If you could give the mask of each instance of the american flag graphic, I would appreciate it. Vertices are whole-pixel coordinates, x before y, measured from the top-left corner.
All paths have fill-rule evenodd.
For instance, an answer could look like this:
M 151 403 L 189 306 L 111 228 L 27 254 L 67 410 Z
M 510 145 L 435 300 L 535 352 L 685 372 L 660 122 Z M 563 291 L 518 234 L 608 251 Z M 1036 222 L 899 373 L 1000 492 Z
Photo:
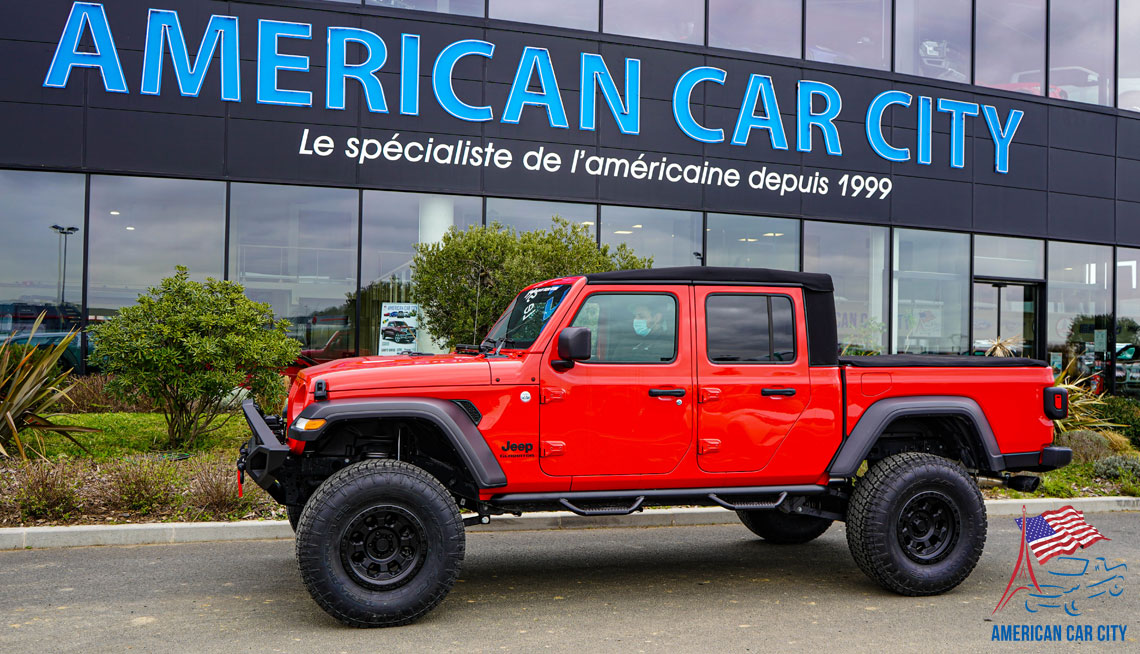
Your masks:
M 1038 516 L 1028 518 L 1024 527 L 1025 539 L 1036 558 L 1041 564 L 1058 555 L 1074 553 L 1078 548 L 1085 548 L 1100 540 L 1110 540 L 1084 520 L 1083 513 L 1069 505 L 1058 510 L 1045 512 Z M 1016 522 L 1021 529 L 1023 519 L 1017 518 Z

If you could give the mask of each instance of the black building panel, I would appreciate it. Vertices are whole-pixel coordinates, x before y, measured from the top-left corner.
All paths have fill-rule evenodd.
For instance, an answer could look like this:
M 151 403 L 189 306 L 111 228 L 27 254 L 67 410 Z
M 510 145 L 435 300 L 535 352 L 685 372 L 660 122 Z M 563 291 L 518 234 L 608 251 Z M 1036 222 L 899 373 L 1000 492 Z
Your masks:
M 67 87 L 63 89 L 42 87 L 55 49 L 54 44 L 25 41 L 0 40 L 0 61 L 7 62 L 0 66 L 0 101 L 24 102 L 65 105 L 83 105 L 84 79 L 88 71 L 84 69 L 73 69 Z M 99 78 L 96 71 L 96 84 Z
M 494 29 L 486 31 L 485 40 L 495 44 L 494 56 L 486 65 L 487 81 L 511 85 L 520 66 L 521 55 L 526 47 L 544 48 L 548 51 L 558 85 L 561 89 L 577 91 L 580 86 L 580 60 L 582 53 L 597 52 L 597 41 L 536 34 L 532 32 Z M 624 97 L 625 81 L 625 68 L 624 59 L 607 60 L 606 62 L 617 87 Z M 531 70 L 530 80 L 534 90 L 538 90 L 538 71 Z
M 284 37 L 279 39 L 278 50 L 281 54 L 310 56 L 310 65 L 323 65 L 326 58 L 328 27 L 360 27 L 362 17 L 355 13 L 337 10 L 345 8 L 337 3 L 322 3 L 321 9 L 314 9 L 268 4 L 249 4 L 241 2 L 230 3 L 229 14 L 239 18 L 240 39 L 240 55 L 243 60 L 256 61 L 258 57 L 259 37 L 259 20 L 265 20 L 306 24 L 311 26 L 311 39 Z M 387 43 L 390 53 L 394 52 L 394 44 Z M 390 61 L 396 61 L 390 56 Z
M 1024 113 L 1014 136 L 1014 143 L 1045 146 L 1049 145 L 1049 107 L 1034 96 L 1025 95 L 1012 98 L 996 95 L 985 95 L 977 93 L 974 100 L 980 104 L 994 106 L 1003 125 L 1006 125 L 1011 110 L 1016 109 Z M 979 115 L 975 137 L 990 139 L 988 126 L 983 116 Z
M 642 61 L 641 78 L 641 91 L 643 99 L 654 99 L 671 101 L 676 83 L 682 74 L 692 68 L 704 65 L 704 58 L 696 54 L 659 48 L 602 42 L 598 51 L 612 67 L 617 66 L 617 62 L 624 62 L 625 58 L 636 58 Z M 695 87 L 691 100 L 695 104 L 703 103 L 707 86 L 716 86 L 707 82 Z
M 729 158 L 755 162 L 775 163 L 800 166 L 803 156 L 796 148 L 796 119 L 794 115 L 782 114 L 781 120 L 788 147 L 784 150 L 773 149 L 770 135 L 767 130 L 755 129 L 750 132 L 747 146 L 732 145 L 732 141 L 739 110 L 711 105 L 705 105 L 705 123 L 707 127 L 725 129 L 724 142 L 704 144 L 705 156 Z
M 843 168 L 852 171 L 888 174 L 891 170 L 891 163 L 874 152 L 867 141 L 864 123 L 836 120 L 834 123 L 837 129 L 842 150 L 842 156 L 828 155 L 822 135 L 817 127 L 812 129 L 812 151 L 802 153 L 804 168 Z M 790 147 L 796 147 L 794 133 L 790 140 Z
M 510 90 L 510 84 L 487 83 L 484 88 L 484 102 L 494 111 L 494 119 L 481 125 L 485 137 L 510 138 L 584 145 L 594 145 L 597 140 L 595 133 L 578 129 L 580 121 L 580 101 L 578 92 L 563 90 L 559 94 L 563 104 L 569 126 L 565 128 L 554 127 L 546 107 L 537 105 L 524 105 L 520 115 L 520 122 L 516 124 L 502 122 Z M 603 119 L 598 122 L 605 126 L 609 121 Z M 643 112 L 650 108 L 644 107 Z
M 726 82 L 722 85 L 709 83 L 704 85 L 706 102 L 708 104 L 733 110 L 734 115 L 738 112 L 742 104 L 752 75 L 757 74 L 771 77 L 780 113 L 795 116 L 798 81 L 803 78 L 803 69 L 797 67 L 723 56 L 710 56 L 705 59 L 704 65 L 726 71 Z
M 192 177 L 203 176 L 210 178 L 220 177 L 224 171 L 225 121 L 221 118 L 109 110 L 92 108 L 88 110 L 86 136 L 86 164 L 90 169 L 122 172 L 167 174 Z
M 368 161 L 358 165 L 359 158 L 353 162 L 358 168 L 358 179 L 364 188 L 428 191 L 444 193 L 478 193 L 481 186 L 483 168 L 476 166 L 402 161 L 391 161 L 385 155 Z M 435 145 L 448 145 L 454 154 L 457 144 L 469 142 L 469 146 L 487 146 L 478 140 L 461 137 L 449 137 L 425 133 L 401 132 L 401 142 L 406 144 L 412 141 L 426 144 L 430 141 Z M 372 130 L 361 130 L 361 136 L 365 139 L 376 139 L 382 142 L 391 136 L 390 131 Z
M 1116 199 L 1134 202 L 1140 202 L 1140 161 L 1128 159 L 1116 159 Z
M 477 137 L 483 134 L 484 124 L 459 119 L 446 112 L 434 99 L 430 77 L 423 76 L 419 77 L 420 98 L 418 115 L 404 115 L 400 113 L 399 94 L 400 83 L 398 73 L 378 75 L 385 91 L 388 113 L 370 112 L 360 92 L 356 91 L 360 116 L 360 125 L 367 128 L 422 131 L 437 131 L 441 133 L 458 134 Z M 454 88 L 458 96 L 468 102 L 482 104 L 484 100 L 483 86 L 480 82 L 467 80 L 455 80 Z M 501 107 L 495 109 L 497 118 Z
M 4 137 L 0 141 L 0 165 L 12 165 L 22 167 L 76 169 L 83 165 L 83 145 L 84 113 L 82 108 L 51 105 L 0 102 L 0 122 L 5 128 Z
M 37 0 L 28 2 L 12 1 L 0 2 L 0 39 L 6 39 L 24 41 L 33 41 L 52 44 L 53 51 L 62 33 L 73 4 L 73 0 Z M 43 65 L 42 75 L 46 75 L 50 61 L 50 57 Z M 145 9 L 141 20 L 145 21 Z M 117 27 L 112 23 L 113 30 Z
M 623 135 L 606 108 L 605 114 L 599 113 L 599 127 L 598 142 L 604 146 L 630 149 L 638 152 L 643 151 L 684 154 L 699 156 L 703 153 L 702 143 L 689 138 L 683 133 L 674 120 L 671 102 L 651 99 L 642 99 L 641 133 L 634 135 Z M 703 123 L 711 129 L 712 123 L 704 118 L 704 106 L 694 103 L 692 107 L 693 118 L 699 123 Z
M 376 165 L 378 160 L 360 164 L 344 155 L 349 139 L 358 136 L 357 128 L 236 119 L 229 119 L 226 144 L 228 158 L 227 174 L 234 179 L 253 181 L 277 181 L 286 180 L 298 184 L 331 184 L 353 186 L 357 180 L 357 168 Z M 310 150 L 319 136 L 327 136 L 335 141 L 333 152 L 327 156 L 298 154 L 305 129 L 309 129 L 308 144 Z
M 130 94 L 107 92 L 101 76 L 97 70 L 86 70 L 88 105 L 92 107 L 195 115 L 224 116 L 228 105 L 239 105 L 221 100 L 221 75 L 220 58 L 216 57 L 211 61 L 200 92 L 197 96 L 182 96 L 169 55 L 164 58 L 159 95 L 142 95 L 141 88 L 143 53 L 135 51 L 122 51 L 119 55 Z M 243 99 L 254 101 L 256 96 L 256 87 L 246 78 L 241 89 Z M 79 86 L 77 80 L 68 86 Z
M 1048 237 L 1065 240 L 1100 243 L 1113 243 L 1115 227 L 1114 202 L 1106 199 L 1050 192 L 1048 200 Z
M 1116 206 L 1116 230 L 1115 237 L 1117 245 L 1140 247 L 1140 203 L 1123 201 L 1117 201 Z
M 1114 196 L 1116 183 L 1115 172 L 1115 161 L 1114 157 L 1058 149 L 1054 148 L 1049 153 L 1049 190 L 1059 192 L 1109 198 Z
M 890 164 L 894 174 L 918 177 L 925 177 L 958 181 L 971 181 L 976 170 L 977 148 L 976 139 L 965 137 L 965 166 L 961 168 L 951 167 L 951 134 L 934 131 L 931 136 L 931 164 L 921 164 L 917 163 L 917 131 L 897 126 L 889 131 L 884 130 L 884 134 L 893 146 L 910 150 L 911 161 Z M 992 153 L 988 162 L 992 168 Z
M 1117 118 L 1117 131 L 1116 154 L 1119 157 L 1133 159 L 1140 159 L 1140 118 L 1122 117 Z
M 189 54 L 195 57 L 211 15 L 231 15 L 231 3 L 214 0 L 163 0 L 160 4 L 150 0 L 115 0 L 101 2 L 105 9 L 107 17 L 117 48 L 121 53 L 126 50 L 141 52 L 145 46 L 148 11 L 152 8 L 177 11 Z M 128 76 L 128 82 L 134 91 L 139 79 L 132 80 Z M 66 19 L 59 21 L 57 30 L 62 32 Z M 252 42 L 256 43 L 256 25 Z M 239 40 L 246 38 L 243 32 Z
M 486 140 L 494 143 L 496 147 L 509 149 L 514 154 L 511 168 L 501 169 L 494 165 L 483 167 L 483 183 L 482 190 L 486 195 L 549 200 L 594 201 L 598 194 L 598 178 L 583 172 L 583 159 L 597 154 L 597 148 L 496 138 Z M 577 156 L 577 173 L 570 172 Z M 557 155 L 558 159 L 552 158 L 551 154 Z
M 892 181 L 892 193 L 883 199 L 878 192 L 869 198 L 861 194 L 855 198 L 849 192 L 845 196 L 840 181 L 845 174 L 850 174 L 848 170 L 813 168 L 805 166 L 804 173 L 813 175 L 817 172 L 828 178 L 827 193 L 820 192 L 802 195 L 802 212 L 804 217 L 841 221 L 881 223 L 885 224 L 890 222 L 892 195 L 897 191 L 898 181 Z
M 308 72 L 290 71 L 280 71 L 278 78 L 278 88 L 284 90 L 309 91 L 311 95 L 312 106 L 296 106 L 260 103 L 257 96 L 257 68 L 254 62 L 242 61 L 242 103 L 230 103 L 229 116 L 236 118 L 341 125 L 357 125 L 360 119 L 359 112 L 363 103 L 360 85 L 350 80 L 346 83 L 345 108 L 341 110 L 326 108 L 326 68 L 312 66 Z M 390 111 L 394 107 L 398 109 L 398 89 L 391 90 L 384 88 Z
M 951 132 L 951 113 L 938 110 L 938 99 L 943 98 L 965 102 L 979 103 L 979 98 L 972 92 L 956 90 L 909 83 L 895 82 L 892 88 L 910 93 L 913 98 L 909 107 L 894 106 L 888 112 L 893 119 L 893 126 L 917 130 L 918 108 L 918 97 L 925 96 L 932 98 L 932 131 L 946 133 Z M 966 116 L 963 123 L 967 137 L 989 133 L 979 107 L 979 116 Z M 876 85 L 876 95 L 887 89 Z M 869 100 L 861 106 L 864 112 L 869 105 Z M 884 125 L 890 124 L 885 116 Z M 1004 112 L 1000 117 L 1005 118 Z M 848 117 L 850 121 L 855 117 Z
M 975 184 L 973 198 L 973 228 L 976 232 L 1042 238 L 1048 235 L 1048 213 L 1047 209 L 1048 195 L 1044 190 L 1029 190 L 1018 188 Z
M 768 173 L 774 172 L 781 176 L 791 174 L 802 180 L 804 172 L 799 166 L 752 164 L 743 164 L 739 161 L 724 159 L 713 159 L 708 163 L 726 170 L 731 169 L 739 172 L 739 181 L 734 187 L 727 184 L 711 184 L 704 187 L 704 206 L 706 210 L 757 215 L 798 216 L 802 210 L 803 194 L 795 191 L 781 194 L 780 190 L 772 190 L 763 184 Z
M 896 176 L 894 180 L 894 189 L 890 195 L 892 225 L 912 227 L 916 226 L 963 230 L 971 228 L 973 184 L 943 180 Z
M 1115 132 L 1115 119 L 1112 115 L 1098 112 L 1091 107 L 1087 109 L 1078 109 L 1066 107 L 1051 106 L 1049 112 L 1049 143 L 1051 147 L 1112 156 L 1115 152 L 1116 137 Z
M 432 21 L 433 15 L 427 12 L 407 12 L 402 16 L 385 15 L 381 16 L 367 15 L 361 17 L 360 26 L 381 36 L 388 49 L 388 60 L 382 71 L 386 73 L 398 73 L 400 68 L 401 34 L 417 34 L 420 38 L 420 75 L 430 75 L 440 52 L 449 45 L 457 41 L 468 39 L 484 40 L 485 30 L 468 25 Z M 487 59 L 478 55 L 460 58 L 453 71 L 454 79 L 484 80 Z M 446 16 L 447 20 L 451 21 L 476 23 L 476 20 L 457 16 Z M 494 56 L 499 57 L 497 46 Z
M 1016 140 L 1010 144 L 1008 169 L 1007 173 L 998 173 L 995 168 L 994 147 L 993 141 L 987 137 L 978 137 L 973 140 L 974 150 L 972 160 L 968 165 L 975 182 L 984 184 L 1015 187 L 1038 190 L 1045 190 L 1048 182 L 1048 149 L 1044 147 L 1017 143 Z
M 623 176 L 601 175 L 598 180 L 598 197 L 601 202 L 630 205 L 690 209 L 699 208 L 702 196 L 702 185 L 661 180 L 656 177 L 639 180 Z M 680 155 L 663 155 L 668 157 L 668 164 L 676 163 L 682 166 L 702 166 L 703 158 Z M 629 151 L 605 148 L 601 148 L 598 155 L 604 158 L 611 157 L 630 159 L 636 159 Z M 580 175 L 582 163 L 579 167 Z

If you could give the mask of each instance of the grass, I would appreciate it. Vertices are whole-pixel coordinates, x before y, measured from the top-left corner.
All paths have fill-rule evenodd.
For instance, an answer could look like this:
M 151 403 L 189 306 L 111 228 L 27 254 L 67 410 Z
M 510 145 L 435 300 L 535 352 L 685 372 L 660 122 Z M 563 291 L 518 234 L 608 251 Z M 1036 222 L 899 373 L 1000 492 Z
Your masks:
M 88 451 L 84 451 L 63 437 L 48 434 L 44 435 L 46 455 L 50 460 L 63 457 L 80 458 L 89 458 L 95 461 L 105 461 L 137 455 L 141 453 L 158 452 L 155 443 L 165 441 L 166 427 L 163 415 L 155 413 L 90 413 L 86 414 L 67 414 L 56 416 L 54 423 L 96 428 L 99 432 L 75 435 Z M 203 436 L 190 452 L 210 452 L 227 451 L 235 456 L 240 445 L 249 438 L 249 429 L 241 415 L 233 415 L 221 429 Z

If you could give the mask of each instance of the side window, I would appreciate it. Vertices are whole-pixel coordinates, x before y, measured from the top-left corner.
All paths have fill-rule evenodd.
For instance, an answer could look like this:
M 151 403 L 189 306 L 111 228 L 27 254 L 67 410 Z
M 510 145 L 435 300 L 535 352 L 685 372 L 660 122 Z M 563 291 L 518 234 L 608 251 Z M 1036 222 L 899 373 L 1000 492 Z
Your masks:
M 662 363 L 674 360 L 677 348 L 677 300 L 672 294 L 596 293 L 586 298 L 570 326 L 590 328 L 592 340 L 591 358 L 583 363 Z
M 709 360 L 714 363 L 751 363 L 790 362 L 795 360 L 795 329 L 791 299 L 786 296 L 774 296 L 755 294 L 714 294 L 706 299 L 706 347 Z

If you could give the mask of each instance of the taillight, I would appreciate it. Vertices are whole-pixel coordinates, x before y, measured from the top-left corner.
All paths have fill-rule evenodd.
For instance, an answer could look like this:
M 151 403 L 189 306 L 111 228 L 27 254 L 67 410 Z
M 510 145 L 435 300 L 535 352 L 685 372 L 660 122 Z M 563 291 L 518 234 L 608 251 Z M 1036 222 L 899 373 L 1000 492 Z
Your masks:
M 1058 420 L 1067 417 L 1068 411 L 1068 394 L 1067 389 L 1053 387 L 1045 388 L 1044 397 L 1044 413 L 1049 419 Z

